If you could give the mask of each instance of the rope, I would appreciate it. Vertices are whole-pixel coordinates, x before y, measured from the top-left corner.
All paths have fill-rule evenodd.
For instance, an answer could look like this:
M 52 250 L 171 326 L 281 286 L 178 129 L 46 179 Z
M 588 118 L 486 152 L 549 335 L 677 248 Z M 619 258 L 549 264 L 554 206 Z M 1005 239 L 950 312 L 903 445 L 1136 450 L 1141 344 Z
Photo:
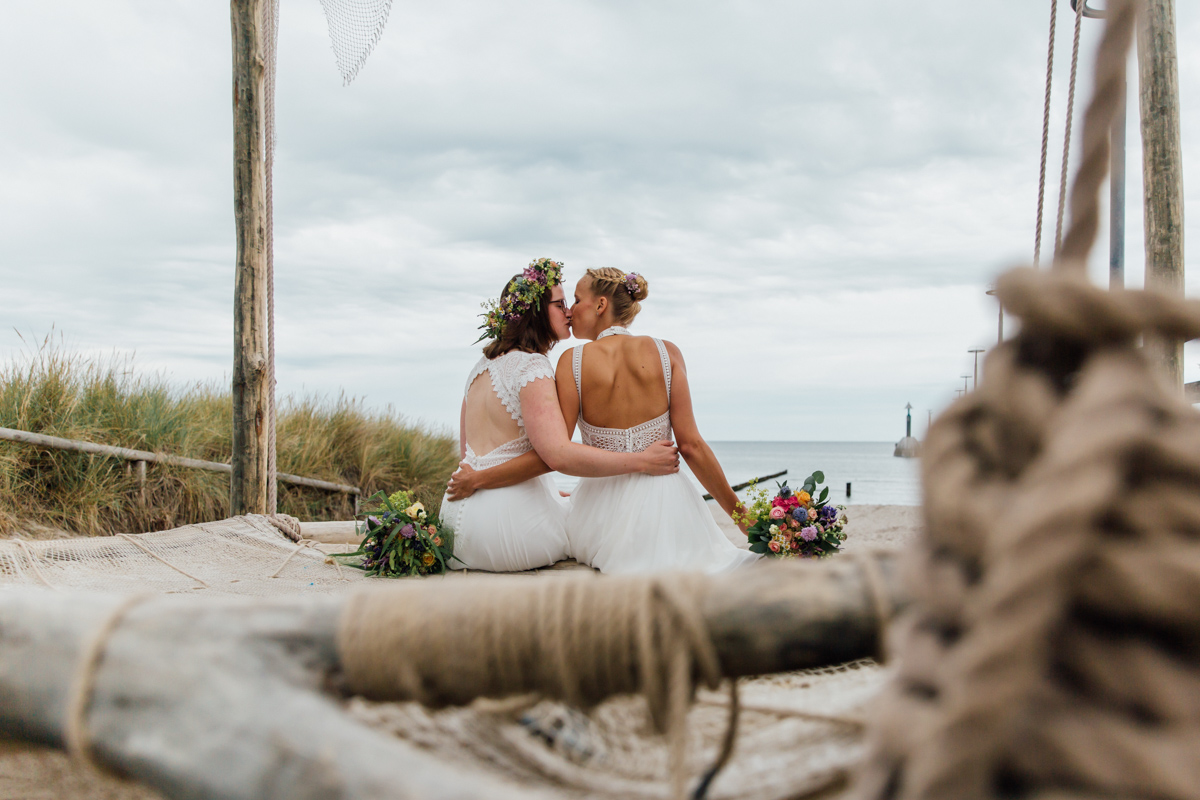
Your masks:
M 1039 265 L 1043 223 L 1043 217 L 1048 148 L 1049 126 L 1052 91 L 1052 80 L 1056 30 L 1056 20 L 1057 0 L 1051 0 L 1049 39 L 1047 59 L 1046 78 L 1039 177 L 1036 222 L 1035 242 L 1033 258 L 1033 264 L 1035 268 Z
M 279 0 L 268 0 L 263 5 L 264 79 L 265 231 L 267 302 L 267 340 L 268 350 L 266 379 L 268 391 L 267 425 L 268 431 L 267 476 L 268 480 L 266 514 L 273 515 L 277 512 L 278 496 L 276 431 L 275 308 L 273 242 L 273 164 L 276 139 L 275 122 L 275 100 L 279 11 Z
M 12 539 L 13 542 L 28 560 L 36 576 L 41 583 L 51 589 L 57 589 L 58 587 L 48 581 L 40 569 L 37 556 L 25 541 L 18 539 Z
M 279 575 L 296 554 L 300 552 L 301 550 L 315 546 L 318 542 L 315 540 L 303 540 L 292 550 L 275 572 L 268 576 L 269 579 L 277 578 Z
M 1082 142 L 1082 155 L 1070 196 L 1071 224 L 1064 238 L 1061 253 L 1062 261 L 1061 268 L 1085 274 L 1087 257 L 1094 243 L 1099 225 L 1100 199 L 1099 190 L 1108 174 L 1111 124 L 1125 95 L 1126 58 L 1132 41 L 1135 4 L 1127 0 L 1123 2 L 1114 2 L 1107 12 L 1105 33 L 1098 50 L 1093 98 L 1085 114 Z
M 531 693 L 586 709 L 614 694 L 639 693 L 645 698 L 652 727 L 667 736 L 672 797 L 686 799 L 686 715 L 699 684 L 715 690 L 723 677 L 718 657 L 700 611 L 706 582 L 703 576 L 679 574 L 642 578 L 578 576 L 556 578 L 486 578 L 457 582 L 412 582 L 356 593 L 347 600 L 339 625 L 338 648 L 346 684 L 351 691 L 373 700 L 418 701 L 429 707 L 469 704 L 477 695 L 500 698 Z M 707 771 L 709 784 L 730 755 L 736 730 L 736 700 L 733 705 L 720 759 Z
M 287 538 L 294 543 L 299 542 L 303 539 L 303 535 L 300 521 L 296 518 L 292 516 L 284 514 L 271 514 L 267 516 L 267 520 Z
M 1069 157 L 1075 95 L 1081 24 L 1086 1 L 1081 0 L 1076 5 L 1076 9 L 1066 119 L 1060 181 L 1055 240 L 1055 258 L 1058 258 L 1061 247 L 1067 188 Z
M 115 536 L 126 540 L 151 557 L 175 571 L 195 581 L 205 588 L 210 588 L 208 584 L 201 579 L 189 573 L 156 554 L 140 542 L 133 536 L 128 534 L 120 533 Z
M 728 715 L 726 727 L 718 754 L 714 762 L 703 775 L 692 796 L 693 800 L 704 800 L 711 783 L 731 758 L 736 740 L 736 736 L 740 711 L 740 705 L 737 680 L 732 678 L 729 682 Z
M 1083 800 L 1117 797 L 1200 799 L 1200 707 L 1194 701 L 1200 681 L 1200 650 L 1187 644 L 1200 640 L 1200 415 L 1160 381 L 1154 364 L 1136 344 L 1137 336 L 1157 333 L 1184 339 L 1200 335 L 1200 303 L 1141 291 L 1106 291 L 1089 284 L 1084 267 L 1097 227 L 1098 192 L 1107 164 L 1107 140 L 1134 25 L 1134 0 L 1112 0 L 1096 67 L 1096 92 L 1084 120 L 1084 156 L 1071 191 L 1072 222 L 1053 270 L 1017 270 L 1001 278 L 996 292 L 1023 321 L 1018 336 L 992 350 L 979 390 L 959 400 L 931 427 L 922 458 L 926 539 L 914 550 L 908 584 L 914 599 L 897 626 L 897 675 L 876 707 L 869 752 L 855 785 L 857 799 L 934 800 L 1069 796 Z
M 68 691 L 64 736 L 67 751 L 76 760 L 97 770 L 101 769 L 93 757 L 86 722 L 87 713 L 92 697 L 99 665 L 103 658 L 107 644 L 113 633 L 132 608 L 149 598 L 151 595 L 133 595 L 125 598 L 113 609 L 92 634 L 84 646 Z
M 738 700 L 740 712 L 758 713 L 780 717 L 795 718 L 818 722 L 840 725 L 861 729 L 866 727 L 866 722 L 862 717 L 833 714 L 826 714 L 782 707 L 748 703 Z M 701 697 L 696 700 L 698 705 L 723 706 L 729 704 L 731 700 L 716 698 L 709 698 Z

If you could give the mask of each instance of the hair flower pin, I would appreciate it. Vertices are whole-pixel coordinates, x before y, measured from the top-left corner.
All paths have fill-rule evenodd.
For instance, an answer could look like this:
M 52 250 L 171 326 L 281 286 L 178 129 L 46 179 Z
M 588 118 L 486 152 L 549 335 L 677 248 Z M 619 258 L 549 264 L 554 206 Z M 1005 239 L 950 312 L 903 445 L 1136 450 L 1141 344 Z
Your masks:
M 641 277 L 639 273 L 632 272 L 625 275 L 624 280 L 624 286 L 631 297 L 635 297 L 639 287 L 637 279 Z

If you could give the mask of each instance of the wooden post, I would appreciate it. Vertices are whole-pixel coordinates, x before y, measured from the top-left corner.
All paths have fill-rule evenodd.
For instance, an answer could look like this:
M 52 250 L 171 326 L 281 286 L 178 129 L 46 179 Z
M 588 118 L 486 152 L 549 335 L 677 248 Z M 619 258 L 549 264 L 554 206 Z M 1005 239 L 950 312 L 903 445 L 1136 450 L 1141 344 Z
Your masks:
M 144 507 L 146 500 L 147 462 L 143 460 L 136 461 L 137 480 L 139 489 L 139 501 Z
M 232 475 L 230 493 L 230 515 L 267 513 L 268 488 L 267 393 L 267 327 L 265 166 L 264 157 L 264 94 L 265 60 L 260 24 L 263 0 L 231 0 L 233 54 L 234 154 L 235 217 L 237 236 L 234 319 Z
M 1180 297 L 1184 294 L 1184 210 L 1177 59 L 1174 0 L 1145 0 L 1138 30 L 1138 59 L 1140 107 L 1144 173 L 1146 287 Z M 1163 365 L 1164 374 L 1182 391 L 1183 363 L 1183 343 L 1179 341 L 1147 340 L 1147 352 Z

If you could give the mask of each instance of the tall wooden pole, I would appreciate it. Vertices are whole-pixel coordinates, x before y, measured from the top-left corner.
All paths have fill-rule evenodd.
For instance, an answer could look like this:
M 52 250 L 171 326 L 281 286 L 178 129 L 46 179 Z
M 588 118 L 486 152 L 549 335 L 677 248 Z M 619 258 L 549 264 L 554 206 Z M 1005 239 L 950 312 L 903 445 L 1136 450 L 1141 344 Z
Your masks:
M 232 388 L 233 410 L 232 467 L 230 498 L 230 515 L 268 513 L 268 437 L 267 325 L 265 165 L 264 160 L 264 94 L 265 58 L 260 24 L 263 0 L 231 0 L 233 55 L 234 182 L 237 243 L 234 314 L 234 355 Z
M 1138 33 L 1138 68 L 1144 175 L 1146 287 L 1182 297 L 1184 292 L 1184 209 L 1175 15 L 1174 0 L 1144 0 L 1143 12 Z M 1147 352 L 1162 364 L 1165 375 L 1183 390 L 1183 347 L 1181 341 L 1146 341 Z

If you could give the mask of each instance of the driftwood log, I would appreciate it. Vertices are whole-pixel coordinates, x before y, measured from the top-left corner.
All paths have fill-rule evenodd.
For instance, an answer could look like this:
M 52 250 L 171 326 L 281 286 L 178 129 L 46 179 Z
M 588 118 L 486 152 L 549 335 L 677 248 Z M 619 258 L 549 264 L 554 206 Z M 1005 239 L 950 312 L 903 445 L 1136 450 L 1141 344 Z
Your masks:
M 465 797 L 508 797 L 508 793 L 465 764 L 449 764 L 352 720 L 343 710 L 337 635 L 345 598 L 308 598 L 271 601 L 175 596 L 151 596 L 128 610 L 107 638 L 93 669 L 82 665 L 100 627 L 126 599 L 121 597 L 12 588 L 0 596 L 0 736 L 67 749 L 72 730 L 85 729 L 86 753 L 95 764 L 145 784 L 172 798 L 319 798 L 418 797 L 434 800 Z M 874 557 L 878 585 L 871 585 L 861 564 L 850 558 L 815 564 L 773 564 L 710 580 L 702 613 L 726 677 L 736 677 L 836 664 L 876 653 L 881 599 L 897 609 L 904 604 L 893 556 Z M 457 581 L 428 581 L 431 593 L 452 592 Z M 76 715 L 70 707 L 89 677 L 91 689 Z

